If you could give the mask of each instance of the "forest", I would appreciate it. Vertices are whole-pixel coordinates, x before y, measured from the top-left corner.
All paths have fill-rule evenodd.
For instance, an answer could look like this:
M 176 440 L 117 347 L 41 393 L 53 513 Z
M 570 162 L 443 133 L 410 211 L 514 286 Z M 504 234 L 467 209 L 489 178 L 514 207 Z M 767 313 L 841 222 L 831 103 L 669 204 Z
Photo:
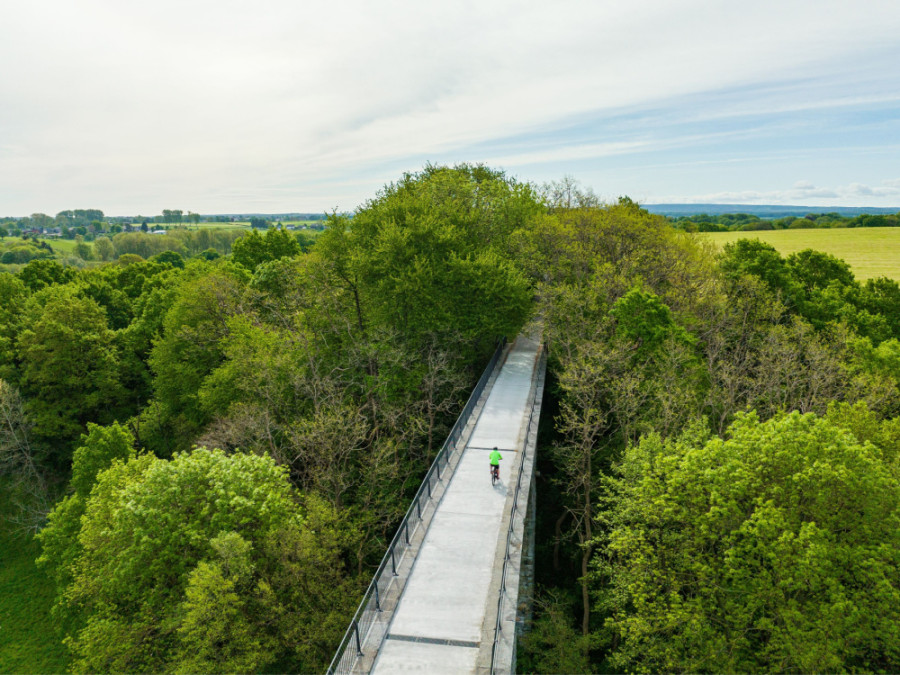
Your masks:
M 19 592 L 46 587 L 47 632 L 29 650 L 0 647 L 0 671 L 36 672 L 40 649 L 62 653 L 54 668 L 78 672 L 323 672 L 384 549 L 500 335 L 513 338 L 528 320 L 541 320 L 550 364 L 538 451 L 536 596 L 533 621 L 518 647 L 521 672 L 752 672 L 897 671 L 900 660 L 900 287 L 892 278 L 857 281 L 847 263 L 811 249 L 785 257 L 759 241 L 741 240 L 720 251 L 625 197 L 606 205 L 570 179 L 538 188 L 481 165 L 429 166 L 387 185 L 353 214 L 332 214 L 313 241 L 277 227 L 241 233 L 220 249 L 197 242 L 176 250 L 125 251 L 86 268 L 38 257 L 0 276 L 0 460 L 4 548 L 28 552 L 37 572 Z
M 704 214 L 672 217 L 671 221 L 675 227 L 692 232 L 716 232 L 796 229 L 894 227 L 900 226 L 900 213 L 865 213 L 854 216 L 849 216 L 836 212 L 810 213 L 801 217 L 790 215 L 774 218 L 768 218 L 746 213 L 732 213 L 716 215 Z

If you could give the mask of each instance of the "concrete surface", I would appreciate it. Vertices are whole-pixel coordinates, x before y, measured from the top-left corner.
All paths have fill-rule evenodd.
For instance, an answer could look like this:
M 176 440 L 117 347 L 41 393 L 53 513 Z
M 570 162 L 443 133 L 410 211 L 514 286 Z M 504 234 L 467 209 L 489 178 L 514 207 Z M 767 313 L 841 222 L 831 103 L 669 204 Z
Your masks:
M 485 403 L 470 439 L 432 521 L 418 554 L 372 671 L 379 674 L 399 672 L 442 673 L 475 672 L 487 607 L 498 603 L 496 594 L 490 592 L 493 578 L 502 567 L 502 559 L 496 560 L 499 538 L 506 535 L 504 516 L 509 511 L 511 477 L 518 464 L 518 452 L 524 445 L 526 426 L 532 403 L 530 395 L 539 344 L 520 336 L 513 345 Z M 488 455 L 493 446 L 499 446 L 502 456 L 499 484 L 491 486 Z
M 382 646 L 381 653 L 376 665 L 376 670 L 381 673 L 396 673 L 400 672 L 417 673 L 429 673 L 435 675 L 456 675 L 474 672 L 478 648 L 439 644 L 418 643 L 394 639 L 386 639 Z
M 529 395 L 539 344 L 520 336 L 514 344 L 493 387 L 468 444 L 468 448 L 494 448 L 516 450 L 521 449 L 523 444 L 523 423 L 530 411 Z

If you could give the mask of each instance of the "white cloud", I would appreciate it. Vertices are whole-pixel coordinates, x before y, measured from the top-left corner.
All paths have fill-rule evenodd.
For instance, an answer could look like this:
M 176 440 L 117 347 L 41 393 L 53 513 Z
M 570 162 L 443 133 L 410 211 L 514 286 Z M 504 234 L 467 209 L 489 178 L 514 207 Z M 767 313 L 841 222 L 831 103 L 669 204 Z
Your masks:
M 760 191 L 725 191 L 696 195 L 686 199 L 678 200 L 671 197 L 654 199 L 654 202 L 665 203 L 669 201 L 684 201 L 688 203 L 721 203 L 811 205 L 821 206 L 838 205 L 850 206 L 871 204 L 871 199 L 860 201 L 860 197 L 867 198 L 876 197 L 896 200 L 892 205 L 900 206 L 900 181 L 884 181 L 881 186 L 871 187 L 857 182 L 831 188 L 817 187 L 807 180 L 796 181 L 791 188 Z
M 751 4 L 682 0 L 634 0 L 628 3 L 512 1 L 416 2 L 409 0 L 314 3 L 272 0 L 261 5 L 237 0 L 157 0 L 151 3 L 125 3 L 112 0 L 39 0 L 2 4 L 0 26 L 0 213 L 51 211 L 87 204 L 129 212 L 181 207 L 205 211 L 240 210 L 247 199 L 273 211 L 357 206 L 384 178 L 385 167 L 401 163 L 415 170 L 424 158 L 452 155 L 467 160 L 469 148 L 518 135 L 525 139 L 520 146 L 486 155 L 508 166 L 595 159 L 684 146 L 691 138 L 604 138 L 533 142 L 536 133 L 552 135 L 577 116 L 644 106 L 666 107 L 669 101 L 719 90 L 738 91 L 730 101 L 707 107 L 698 99 L 696 121 L 710 124 L 730 116 L 897 102 L 896 88 L 881 85 L 894 72 L 900 10 L 894 0 L 868 0 L 865 12 L 843 0 L 821 0 L 811 14 L 806 0 L 761 0 Z M 782 82 L 779 94 L 761 100 L 739 96 L 742 86 Z M 823 78 L 817 95 L 798 96 L 784 82 Z M 861 90 L 836 88 L 832 77 L 843 83 L 872 82 Z

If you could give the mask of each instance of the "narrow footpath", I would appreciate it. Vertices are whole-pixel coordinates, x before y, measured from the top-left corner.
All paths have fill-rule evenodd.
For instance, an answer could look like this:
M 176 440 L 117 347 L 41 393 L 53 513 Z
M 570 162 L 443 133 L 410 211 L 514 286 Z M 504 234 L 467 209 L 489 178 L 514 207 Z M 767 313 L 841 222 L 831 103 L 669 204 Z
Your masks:
M 483 664 L 485 651 L 492 648 L 494 621 L 485 621 L 491 607 L 496 608 L 497 596 L 492 592 L 492 582 L 500 573 L 504 560 L 498 544 L 501 536 L 505 538 L 504 516 L 509 514 L 514 476 L 525 443 L 526 429 L 532 405 L 532 385 L 540 347 L 535 341 L 519 336 L 513 345 L 492 387 L 473 431 L 425 537 L 373 668 L 380 675 L 399 672 L 444 673 L 476 673 L 480 650 Z M 500 469 L 501 481 L 491 486 L 488 456 L 493 447 L 498 447 L 503 457 Z

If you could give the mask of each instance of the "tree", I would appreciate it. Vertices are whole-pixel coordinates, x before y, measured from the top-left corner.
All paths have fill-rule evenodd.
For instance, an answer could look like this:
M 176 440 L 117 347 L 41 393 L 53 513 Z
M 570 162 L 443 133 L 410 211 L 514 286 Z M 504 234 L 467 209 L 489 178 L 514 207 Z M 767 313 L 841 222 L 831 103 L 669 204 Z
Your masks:
M 184 268 L 184 259 L 180 254 L 175 251 L 164 251 L 151 257 L 151 261 L 172 266 L 173 267 Z
M 741 239 L 725 246 L 721 266 L 727 277 L 733 280 L 749 274 L 759 277 L 772 289 L 781 294 L 781 299 L 791 308 L 795 309 L 803 290 L 785 261 L 774 247 L 758 240 Z
M 620 448 L 635 441 L 643 431 L 657 430 L 666 435 L 677 434 L 690 419 L 698 414 L 703 393 L 702 370 L 694 349 L 694 338 L 675 321 L 669 308 L 655 295 L 635 287 L 612 304 L 607 316 L 594 323 L 594 339 L 584 340 L 577 334 L 557 337 L 558 385 L 561 396 L 555 425 L 562 438 L 548 450 L 556 465 L 564 509 L 571 518 L 571 528 L 579 544 L 582 593 L 582 634 L 590 632 L 591 602 L 587 580 L 593 549 L 595 506 L 603 474 Z
M 183 210 L 175 209 L 164 209 L 162 212 L 163 222 L 170 224 L 175 223 L 181 223 L 183 215 Z
M 538 598 L 534 601 L 540 616 L 518 642 L 516 656 L 516 672 L 555 673 L 591 673 L 591 666 L 589 658 L 590 649 L 595 641 L 593 635 L 584 635 L 573 627 L 569 607 L 568 598 L 559 598 L 549 591 L 546 598 Z
M 50 503 L 44 471 L 38 464 L 35 451 L 31 444 L 29 425 L 19 393 L 12 385 L 0 378 L 0 474 L 9 478 L 9 483 L 5 487 L 16 511 L 9 516 L 14 523 L 27 530 L 37 531 L 43 526 Z
M 792 254 L 787 258 L 786 263 L 794 276 L 809 293 L 815 289 L 826 289 L 832 282 L 844 287 L 855 285 L 855 279 L 849 265 L 845 262 L 829 254 L 808 249 Z
M 264 236 L 253 230 L 234 242 L 232 246 L 232 259 L 252 271 L 263 262 L 278 260 L 282 258 L 295 256 L 301 253 L 300 245 L 290 232 L 283 228 L 269 228 Z
M 111 425 L 104 427 L 91 423 L 87 423 L 87 433 L 81 436 L 80 445 L 73 453 L 72 475 L 70 484 L 75 494 L 86 500 L 89 496 L 99 473 L 107 468 L 117 459 L 125 461 L 135 456 L 135 440 L 129 429 L 114 421 Z
M 454 168 L 429 166 L 420 174 L 407 174 L 357 211 L 352 220 L 334 213 L 329 219 L 327 228 L 317 239 L 312 254 L 322 261 L 346 290 L 353 295 L 359 329 L 364 330 L 371 324 L 389 328 L 414 345 L 441 331 L 459 335 L 476 346 L 473 353 L 484 353 L 498 334 L 514 334 L 522 326 L 531 306 L 532 292 L 528 281 L 508 256 L 510 233 L 527 225 L 542 209 L 531 189 L 484 167 L 463 165 Z
M 53 223 L 53 218 L 43 213 L 32 213 L 29 219 L 32 227 L 41 230 L 48 227 L 51 227 Z
M 693 340 L 686 330 L 675 322 L 670 309 L 655 294 L 646 292 L 636 286 L 615 302 L 610 310 L 610 316 L 615 320 L 617 337 L 630 343 L 635 353 L 634 358 L 639 361 L 645 360 L 656 351 L 669 337 L 689 345 Z
M 198 277 L 185 279 L 163 321 L 163 334 L 154 343 L 148 362 L 155 376 L 154 385 L 155 397 L 161 408 L 157 411 L 163 416 L 157 422 L 166 428 L 166 434 L 173 434 L 177 449 L 186 449 L 210 420 L 197 395 L 205 379 L 223 359 L 223 340 L 229 333 L 228 318 L 240 312 L 246 272 L 240 267 L 222 267 L 203 275 L 204 267 L 198 266 L 191 270 Z M 169 455 L 173 448 L 150 446 L 163 457 Z
M 49 571 L 57 587 L 57 598 L 54 611 L 67 614 L 65 591 L 74 578 L 74 564 L 83 551 L 78 538 L 88 499 L 99 474 L 117 461 L 126 461 L 135 457 L 134 438 L 128 430 L 117 423 L 104 427 L 89 423 L 87 427 L 87 433 L 81 436 L 80 444 L 73 454 L 71 486 L 73 493 L 64 497 L 57 503 L 48 517 L 48 524 L 37 534 L 42 546 L 42 554 L 37 563 Z
M 56 284 L 64 284 L 74 279 L 75 271 L 62 265 L 54 260 L 44 259 L 35 259 L 30 262 L 19 272 L 18 276 L 31 291 L 37 291 L 48 286 Z
M 852 404 L 845 402 L 833 402 L 829 404 L 826 416 L 829 423 L 849 431 L 861 442 L 870 442 L 881 450 L 884 460 L 888 463 L 895 463 L 900 456 L 900 417 L 888 419 L 881 419 L 863 400 Z
M 146 259 L 156 254 L 166 251 L 185 252 L 184 242 L 172 235 L 151 235 L 144 232 L 135 232 L 131 233 L 119 233 L 112 239 L 118 256 L 128 253 L 136 254 Z
M 123 671 L 210 672 L 255 670 L 280 662 L 284 670 L 308 672 L 322 669 L 326 663 L 321 652 L 333 647 L 343 627 L 342 613 L 347 610 L 347 584 L 342 578 L 340 539 L 333 513 L 315 500 L 305 499 L 300 504 L 284 473 L 270 458 L 197 449 L 167 461 L 143 455 L 124 461 L 117 459 L 98 476 L 85 505 L 77 539 L 80 549 L 74 559 L 42 557 L 44 566 L 62 565 L 68 571 L 53 576 L 65 582 L 60 601 L 79 618 L 67 640 L 75 656 L 73 672 Z
M 761 423 L 755 414 L 738 415 L 725 440 L 711 436 L 701 427 L 690 428 L 679 439 L 666 441 L 652 434 L 628 450 L 614 478 L 610 478 L 600 520 L 606 531 L 598 541 L 597 576 L 610 586 L 597 592 L 610 616 L 606 624 L 616 643 L 611 666 L 644 672 L 713 670 L 721 672 L 876 670 L 895 671 L 900 665 L 900 640 L 896 628 L 900 619 L 898 564 L 900 556 L 900 474 L 883 460 L 881 450 L 816 415 L 794 412 Z
M 132 300 L 127 293 L 128 288 L 122 288 L 126 281 L 126 275 L 115 273 L 121 269 L 110 266 L 83 270 L 79 279 L 74 285 L 82 297 L 94 299 L 106 313 L 108 327 L 114 330 L 126 328 L 133 318 Z
M 112 260 L 115 255 L 114 247 L 111 241 L 108 237 L 103 236 L 97 238 L 94 242 L 94 251 L 99 259 L 104 262 Z
M 235 241 L 232 247 L 232 259 L 236 262 L 253 271 L 257 265 L 268 259 L 264 237 L 254 229 L 239 239 Z
M 8 274 L 0 274 L 0 379 L 4 379 L 10 382 L 18 382 L 18 375 L 16 343 L 21 327 L 21 323 L 28 294 L 28 290 L 23 282 L 16 276 Z
M 883 277 L 873 279 L 868 279 L 860 292 L 860 306 L 868 312 L 882 316 L 888 323 L 892 337 L 900 339 L 900 285 L 897 281 Z
M 27 399 L 26 408 L 33 425 L 35 436 L 46 443 L 51 457 L 59 469 L 65 469 L 71 456 L 69 444 L 78 438 L 88 422 L 110 423 L 115 415 L 122 392 L 118 374 L 119 361 L 112 331 L 108 328 L 105 311 L 92 299 L 80 297 L 73 288 L 66 286 L 52 286 L 32 296 L 27 306 L 23 328 L 18 340 L 22 369 L 21 387 Z
M 246 584 L 251 567 L 249 552 L 251 545 L 234 532 L 228 532 L 211 540 L 210 545 L 224 557 L 229 567 L 238 568 L 230 574 L 224 572 L 220 563 L 201 561 L 190 574 L 180 610 L 184 617 L 178 630 L 179 646 L 174 659 L 174 672 L 189 675 L 200 672 L 255 672 L 271 658 L 275 641 L 255 634 L 246 601 L 239 592 L 239 586 Z M 236 551 L 223 551 L 228 545 Z
M 573 176 L 566 175 L 559 181 L 552 181 L 543 185 L 541 191 L 541 195 L 548 208 L 552 211 L 561 211 L 569 209 L 594 208 L 601 206 L 600 200 L 590 188 L 583 188 Z
M 75 254 L 80 258 L 85 261 L 93 259 L 93 251 L 91 245 L 85 242 L 83 237 L 81 235 L 77 235 L 75 239 L 76 242 L 75 247 Z

